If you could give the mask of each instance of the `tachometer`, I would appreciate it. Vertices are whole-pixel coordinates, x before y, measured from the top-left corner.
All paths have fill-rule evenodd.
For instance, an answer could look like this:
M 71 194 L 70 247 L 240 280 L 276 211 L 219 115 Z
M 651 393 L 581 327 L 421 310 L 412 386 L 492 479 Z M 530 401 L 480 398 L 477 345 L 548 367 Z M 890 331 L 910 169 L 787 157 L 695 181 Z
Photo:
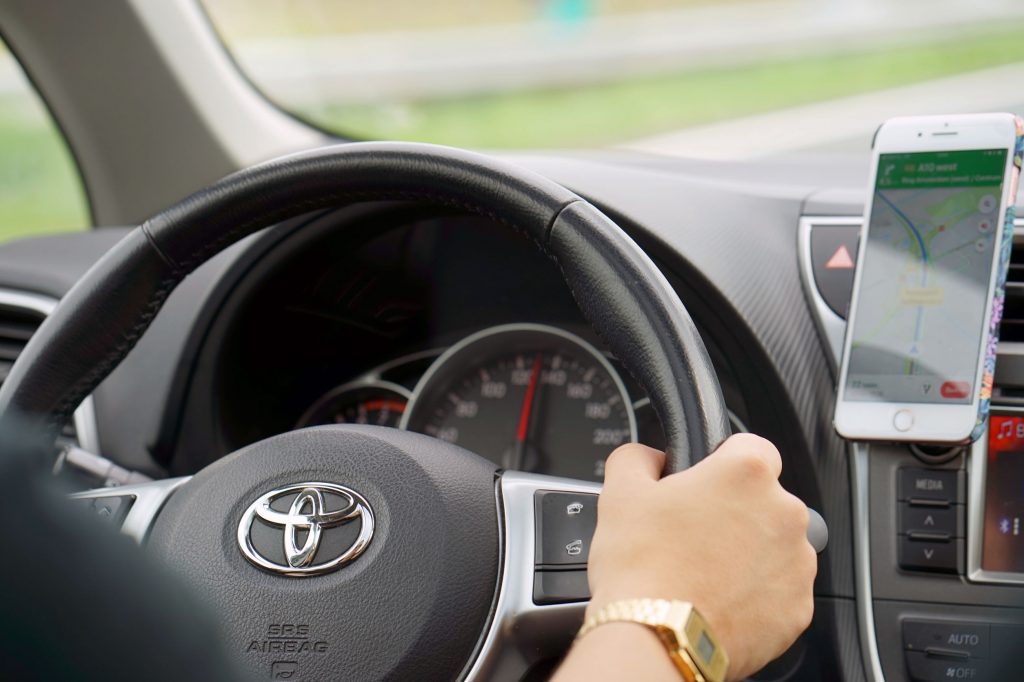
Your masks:
M 408 390 L 399 385 L 381 381 L 362 381 L 342 385 L 330 391 L 315 402 L 299 420 L 297 427 L 345 423 L 397 427 L 405 411 L 409 396 Z
M 602 480 L 605 458 L 616 446 L 636 439 L 636 424 L 632 406 L 622 381 L 606 358 L 583 339 L 557 328 L 530 324 L 517 324 L 490 328 L 466 338 L 439 357 L 419 382 L 402 421 L 402 427 L 460 445 L 508 469 L 531 471 L 580 479 Z

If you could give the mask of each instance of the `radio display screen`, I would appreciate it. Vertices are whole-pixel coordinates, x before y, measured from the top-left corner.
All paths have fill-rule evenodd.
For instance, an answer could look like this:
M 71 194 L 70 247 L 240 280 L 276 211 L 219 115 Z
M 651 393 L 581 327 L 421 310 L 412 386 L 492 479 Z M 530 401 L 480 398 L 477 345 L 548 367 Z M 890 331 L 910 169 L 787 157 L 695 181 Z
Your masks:
M 1024 414 L 1016 415 L 994 415 L 990 417 L 986 468 L 983 543 L 981 566 L 985 571 L 1024 573 Z

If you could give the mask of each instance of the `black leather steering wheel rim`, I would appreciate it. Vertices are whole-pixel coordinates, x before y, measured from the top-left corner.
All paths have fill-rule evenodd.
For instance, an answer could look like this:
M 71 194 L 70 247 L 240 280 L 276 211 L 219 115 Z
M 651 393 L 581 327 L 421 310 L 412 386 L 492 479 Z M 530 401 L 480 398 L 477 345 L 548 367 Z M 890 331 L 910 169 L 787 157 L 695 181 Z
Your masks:
M 666 433 L 667 472 L 682 470 L 713 451 L 730 433 L 722 394 L 703 342 L 679 298 L 649 257 L 615 224 L 586 201 L 553 181 L 509 163 L 458 149 L 415 143 L 348 143 L 283 157 L 233 174 L 160 213 L 130 233 L 89 270 L 69 292 L 28 343 L 0 390 L 0 414 L 14 413 L 34 419 L 54 435 L 78 405 L 116 367 L 138 341 L 177 284 L 195 268 L 231 244 L 263 228 L 307 212 L 366 200 L 411 200 L 479 214 L 526 234 L 558 265 L 580 309 L 611 350 L 646 391 Z

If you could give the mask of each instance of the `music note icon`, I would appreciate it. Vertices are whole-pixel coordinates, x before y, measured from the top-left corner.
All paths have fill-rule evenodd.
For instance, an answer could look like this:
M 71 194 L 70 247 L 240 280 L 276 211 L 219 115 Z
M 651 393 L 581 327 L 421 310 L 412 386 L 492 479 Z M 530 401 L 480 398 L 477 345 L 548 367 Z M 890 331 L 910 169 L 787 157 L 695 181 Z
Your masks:
M 997 439 L 1009 438 L 1013 438 L 1014 426 L 1014 420 L 1008 419 L 1001 423 L 997 437 Z

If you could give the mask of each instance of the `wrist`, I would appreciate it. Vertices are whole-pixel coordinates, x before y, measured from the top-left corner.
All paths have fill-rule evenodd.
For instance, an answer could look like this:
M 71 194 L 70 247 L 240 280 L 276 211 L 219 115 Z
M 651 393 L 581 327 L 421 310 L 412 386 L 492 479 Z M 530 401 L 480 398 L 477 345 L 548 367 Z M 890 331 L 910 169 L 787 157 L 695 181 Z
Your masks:
M 645 627 L 658 638 L 662 649 L 686 682 L 724 682 L 729 664 L 729 657 L 714 636 L 707 622 L 692 604 L 684 601 L 645 598 L 632 598 L 596 605 L 590 611 L 576 639 L 579 640 L 604 627 L 624 623 Z
M 644 680 L 648 682 L 679 682 L 680 678 L 656 633 L 637 623 L 622 622 L 608 624 L 591 632 L 575 642 L 557 674 L 552 678 L 552 682 L 567 682 L 571 680 L 588 680 L 595 682 L 630 680 Z

